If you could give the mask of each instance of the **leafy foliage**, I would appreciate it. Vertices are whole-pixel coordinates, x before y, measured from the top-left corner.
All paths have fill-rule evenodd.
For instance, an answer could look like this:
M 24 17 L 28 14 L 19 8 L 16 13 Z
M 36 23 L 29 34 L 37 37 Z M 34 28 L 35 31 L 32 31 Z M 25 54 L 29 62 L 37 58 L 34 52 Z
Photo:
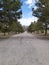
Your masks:
M 13 22 L 12 23 L 10 27 L 11 31 L 12 31 L 16 33 L 20 33 L 24 32 L 22 25 L 21 26 L 20 22 L 15 22 L 17 21 Z
M 44 25 L 45 23 L 45 36 L 47 33 L 47 27 L 49 23 L 49 0 L 38 0 L 40 1 L 36 2 L 37 9 L 35 10 L 34 8 L 33 13 L 33 15 L 36 17 L 38 17 L 39 21 L 43 23 Z
M 28 32 L 32 32 L 30 33 L 37 31 L 37 32 L 41 31 L 42 34 L 44 31 L 44 29 L 42 23 L 38 21 L 38 22 L 31 23 L 29 27 L 28 28 Z
M 22 12 L 21 8 L 22 4 L 20 0 L 0 0 L 0 24 L 1 22 L 0 27 L 1 28 L 0 31 L 1 31 L 5 33 L 6 32 L 8 32 L 12 30 L 15 31 L 17 29 L 18 31 L 18 26 L 16 25 L 20 25 L 21 28 L 21 25 L 16 21 L 22 17 Z M 1 26 L 1 24 L 2 24 L 2 25 Z M 10 29 L 10 27 L 11 27 L 11 28 Z M 20 30 L 19 29 L 19 31 L 20 31 Z

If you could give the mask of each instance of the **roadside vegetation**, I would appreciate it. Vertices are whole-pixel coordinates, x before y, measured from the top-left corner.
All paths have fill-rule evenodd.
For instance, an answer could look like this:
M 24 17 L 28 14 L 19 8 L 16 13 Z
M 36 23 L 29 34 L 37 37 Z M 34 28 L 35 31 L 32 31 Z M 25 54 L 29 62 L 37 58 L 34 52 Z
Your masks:
M 32 8 L 33 14 L 32 15 L 38 18 L 39 23 L 42 23 L 43 28 L 44 26 L 45 35 L 47 35 L 47 31 L 49 28 L 49 0 L 37 0 L 39 1 L 36 0 L 35 6 L 38 8 L 34 9 L 36 8 Z
M 41 22 L 37 21 L 33 22 L 28 26 L 27 31 L 30 33 L 34 34 L 37 38 L 42 39 L 49 39 L 49 27 L 47 30 L 47 34 L 45 36 L 45 27 Z
M 40 33 L 41 35 L 41 33 L 45 35 L 45 36 L 49 35 L 49 0 L 37 0 L 39 1 L 36 0 L 35 7 L 36 5 L 36 8 L 32 8 L 32 15 L 38 18 L 39 19 L 35 22 L 31 23 L 29 27 L 28 28 L 28 32 L 32 32 L 30 33 L 35 32 L 39 34 Z
M 40 34 L 38 33 L 44 33 L 44 28 L 41 22 L 32 22 L 28 28 L 28 32 L 29 32 L 33 33 L 32 32 Z
M 4 37 L 8 32 L 8 36 L 10 33 L 22 33 L 24 31 L 22 26 L 18 20 L 19 19 L 22 17 L 22 12 L 21 8 L 22 4 L 20 1 L 21 0 L 0 0 L 0 34 L 3 33 L 4 33 Z

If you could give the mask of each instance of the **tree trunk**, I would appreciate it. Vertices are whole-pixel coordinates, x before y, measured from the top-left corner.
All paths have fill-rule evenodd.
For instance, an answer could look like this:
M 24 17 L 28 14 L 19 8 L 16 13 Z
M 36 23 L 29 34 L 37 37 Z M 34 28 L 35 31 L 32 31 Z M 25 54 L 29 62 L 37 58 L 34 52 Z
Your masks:
M 47 22 L 45 25 L 45 37 L 47 34 Z
M 9 31 L 8 34 L 9 36 Z
M 4 37 L 6 35 L 4 31 Z

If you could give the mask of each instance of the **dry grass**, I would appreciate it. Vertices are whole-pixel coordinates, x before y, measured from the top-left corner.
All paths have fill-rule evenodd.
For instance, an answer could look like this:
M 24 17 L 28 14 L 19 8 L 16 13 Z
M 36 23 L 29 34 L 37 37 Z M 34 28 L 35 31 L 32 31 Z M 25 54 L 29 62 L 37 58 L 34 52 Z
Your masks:
M 4 37 L 4 33 L 0 33 L 0 39 L 6 39 L 10 37 L 10 34 L 9 36 L 7 32 L 5 36 Z

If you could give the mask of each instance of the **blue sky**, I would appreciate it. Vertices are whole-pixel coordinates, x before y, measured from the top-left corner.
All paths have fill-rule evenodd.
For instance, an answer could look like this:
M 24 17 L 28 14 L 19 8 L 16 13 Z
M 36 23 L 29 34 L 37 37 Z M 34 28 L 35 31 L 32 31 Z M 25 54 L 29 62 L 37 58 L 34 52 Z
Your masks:
M 23 17 L 19 20 L 22 25 L 26 25 L 27 26 L 31 24 L 29 23 L 36 21 L 38 19 L 36 17 L 32 16 L 32 7 L 35 7 L 35 0 L 21 0 L 23 3 L 22 8 L 21 6 L 22 10 L 22 14 L 23 12 L 22 16 Z

